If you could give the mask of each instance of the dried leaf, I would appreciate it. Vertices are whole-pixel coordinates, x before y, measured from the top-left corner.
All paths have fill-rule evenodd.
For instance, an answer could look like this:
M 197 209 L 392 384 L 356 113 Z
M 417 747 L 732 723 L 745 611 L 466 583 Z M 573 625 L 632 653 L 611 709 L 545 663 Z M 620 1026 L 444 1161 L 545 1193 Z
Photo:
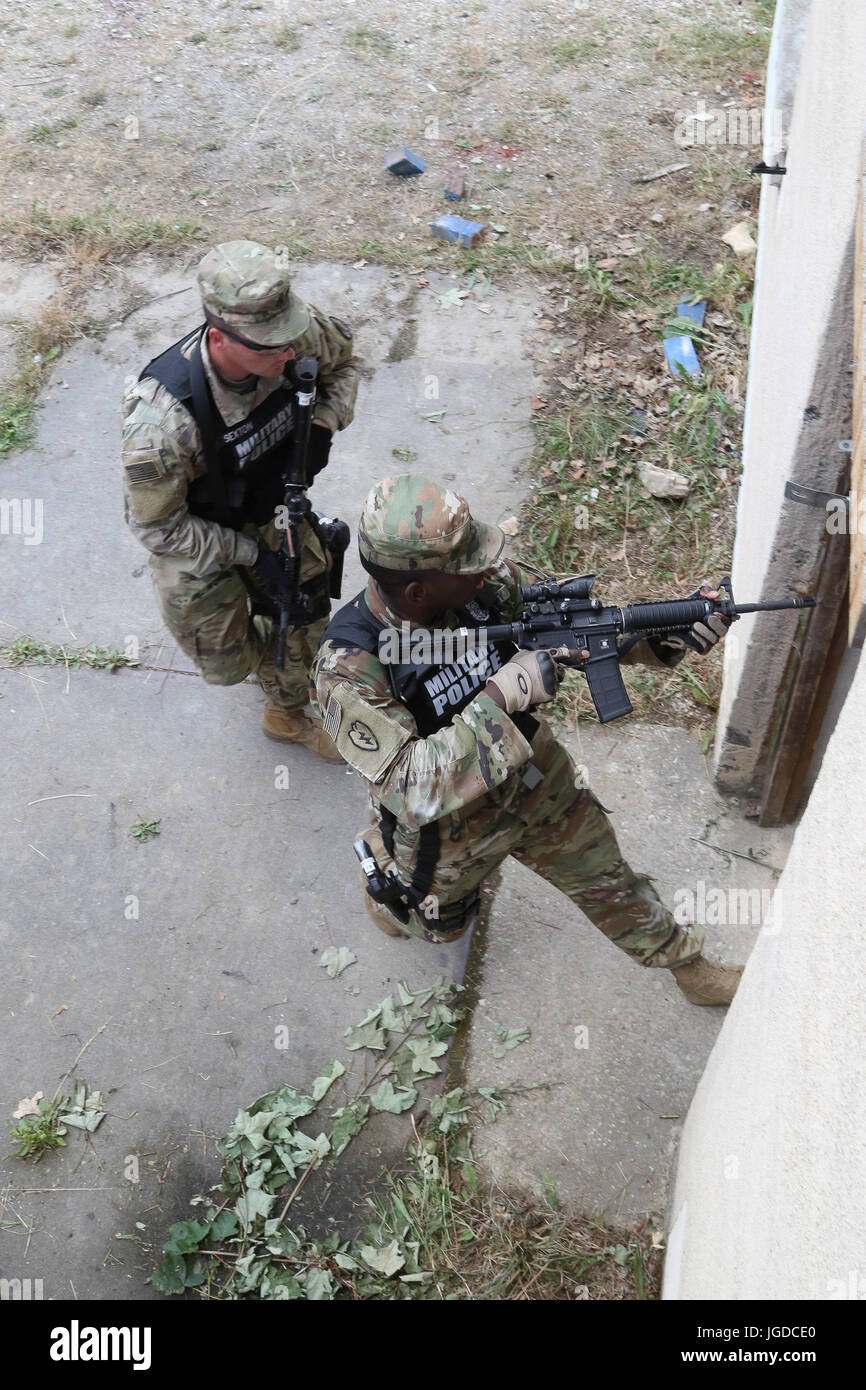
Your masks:
M 396 1239 L 383 1248 L 366 1245 L 361 1247 L 360 1256 L 369 1267 L 387 1277 L 392 1276 L 405 1265 L 405 1258 L 400 1252 L 399 1245 Z
M 26 1097 L 19 1101 L 18 1107 L 13 1113 L 13 1118 L 19 1119 L 29 1115 L 34 1115 L 39 1116 L 41 1112 L 38 1104 L 39 1100 L 43 1098 L 43 1091 L 37 1091 L 33 1097 L 28 1098 Z
M 330 947 L 321 954 L 319 964 L 326 969 L 329 978 L 337 978 L 344 970 L 357 961 L 355 954 L 347 947 Z
M 530 1027 L 525 1027 L 507 1031 L 502 1025 L 496 1024 L 496 1031 L 498 1040 L 493 1046 L 493 1058 L 501 1059 L 508 1052 L 530 1038 Z

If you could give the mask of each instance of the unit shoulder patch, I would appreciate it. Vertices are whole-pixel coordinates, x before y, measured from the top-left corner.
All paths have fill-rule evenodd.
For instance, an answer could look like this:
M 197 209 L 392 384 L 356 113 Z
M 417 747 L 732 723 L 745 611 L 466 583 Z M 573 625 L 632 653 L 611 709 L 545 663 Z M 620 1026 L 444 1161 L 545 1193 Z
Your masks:
M 378 781 L 413 734 L 407 728 L 380 709 L 365 702 L 349 683 L 341 683 L 332 690 L 324 719 L 324 728 L 333 740 L 346 762 L 368 780 L 374 782 Z

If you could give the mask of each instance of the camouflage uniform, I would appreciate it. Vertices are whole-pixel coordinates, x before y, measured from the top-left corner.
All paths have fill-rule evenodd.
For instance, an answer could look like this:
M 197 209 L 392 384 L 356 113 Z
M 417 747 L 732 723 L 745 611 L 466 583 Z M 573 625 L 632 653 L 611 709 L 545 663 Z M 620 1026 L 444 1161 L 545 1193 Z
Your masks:
M 149 552 L 155 593 L 166 626 L 209 684 L 231 685 L 255 672 L 272 705 L 290 710 L 305 706 L 308 696 L 307 674 L 328 617 L 296 630 L 288 640 L 284 671 L 276 670 L 276 624 L 266 617 L 251 618 L 248 590 L 237 568 L 254 565 L 260 537 L 275 551 L 283 537 L 272 520 L 257 526 L 249 521 L 236 530 L 193 513 L 188 502 L 189 487 L 207 473 L 200 431 L 189 410 L 152 376 L 144 376 L 125 391 L 123 441 L 125 520 Z M 255 336 L 255 342 L 281 344 L 291 340 L 296 358 L 315 356 L 319 363 L 319 378 L 315 417 L 337 431 L 352 421 L 358 381 L 350 328 L 291 295 L 286 274 L 275 270 L 273 253 L 253 243 L 240 242 L 218 247 L 203 260 L 198 279 L 209 322 Z M 207 333 L 197 328 L 180 346 L 180 354 L 188 360 L 201 336 L 201 359 L 214 404 L 227 429 L 240 425 L 275 391 L 286 386 L 284 379 L 254 376 L 240 388 L 218 375 L 207 349 Z M 303 522 L 301 583 L 325 572 L 329 561 L 312 528 Z M 256 313 L 256 295 L 263 307 Z
M 327 631 L 312 673 L 326 725 L 346 761 L 369 782 L 371 811 L 378 822 L 383 808 L 397 817 L 390 862 L 376 827 L 364 833 L 384 868 L 394 868 L 402 883 L 412 880 L 422 826 L 439 823 L 440 851 L 431 890 L 440 911 L 481 884 L 510 853 L 563 891 L 609 939 L 642 964 L 668 967 L 698 957 L 704 936 L 701 927 L 677 925 L 646 876 L 636 875 L 623 859 L 605 811 L 591 791 L 582 786 L 571 758 L 543 721 L 531 741 L 482 688 L 445 726 L 422 738 L 410 709 L 396 699 L 386 667 L 374 653 L 331 640 Z M 513 563 L 498 558 L 504 541 L 498 529 L 473 522 L 463 499 L 422 480 L 403 477 L 378 484 L 368 497 L 358 534 L 362 557 L 382 567 L 480 574 L 491 569 L 477 601 L 498 615 L 490 621 L 515 621 L 521 609 L 520 584 L 528 581 Z M 402 623 L 372 579 L 363 597 L 374 619 L 400 630 Z M 442 940 L 424 923 L 420 913 L 410 913 L 408 932 Z M 453 628 L 467 620 L 450 611 L 436 620 L 437 628 Z M 659 664 L 643 642 L 644 651 L 625 658 Z

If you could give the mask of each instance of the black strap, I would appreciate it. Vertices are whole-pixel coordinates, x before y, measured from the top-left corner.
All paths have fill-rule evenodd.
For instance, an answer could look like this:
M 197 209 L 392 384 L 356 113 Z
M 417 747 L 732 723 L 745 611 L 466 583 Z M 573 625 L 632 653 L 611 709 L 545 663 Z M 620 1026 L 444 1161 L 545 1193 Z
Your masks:
M 413 900 L 412 905 L 416 907 L 429 895 L 440 853 L 440 836 L 438 823 L 434 821 L 420 827 L 419 844 L 416 864 L 411 883 L 406 891 L 408 896 Z M 394 859 L 394 833 L 398 820 L 392 811 L 380 806 L 380 828 L 385 848 L 389 858 Z
M 224 477 L 220 466 L 217 445 L 217 426 L 218 412 L 206 377 L 201 351 L 206 326 L 196 343 L 189 362 L 194 417 L 198 426 L 207 473 L 209 492 L 217 522 L 222 526 L 231 527 L 231 519 L 229 511 Z

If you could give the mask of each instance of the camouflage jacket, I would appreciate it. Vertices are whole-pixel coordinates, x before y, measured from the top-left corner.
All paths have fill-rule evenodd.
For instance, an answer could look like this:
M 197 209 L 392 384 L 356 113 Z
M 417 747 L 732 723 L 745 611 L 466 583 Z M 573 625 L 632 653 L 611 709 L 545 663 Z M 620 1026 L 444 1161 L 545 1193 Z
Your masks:
M 406 706 L 394 697 L 387 670 L 375 654 L 324 641 L 319 650 L 310 676 L 328 728 L 338 725 L 335 741 L 346 762 L 368 781 L 373 810 L 385 806 L 409 832 L 471 805 L 473 817 L 488 806 L 494 823 L 503 812 L 512 811 L 527 787 L 516 773 L 533 757 L 533 747 L 509 716 L 482 690 L 446 726 L 426 738 L 419 736 L 415 719 Z M 533 581 L 511 561 L 501 559 L 479 595 L 479 603 L 495 611 L 503 622 L 518 620 L 522 605 L 520 586 Z M 365 590 L 366 600 L 374 617 L 399 629 L 403 620 L 388 607 L 372 579 Z M 623 661 L 663 665 L 643 640 L 624 655 Z M 374 750 L 356 746 L 349 736 L 355 720 L 373 732 Z M 455 628 L 460 624 L 457 615 L 451 611 L 437 620 L 436 627 Z
M 206 471 L 198 428 L 188 410 L 153 378 L 134 382 L 124 393 L 122 447 L 124 470 L 124 517 L 135 535 L 153 555 L 183 558 L 185 570 L 198 575 L 237 565 L 252 565 L 256 559 L 257 541 L 249 536 L 190 513 L 186 502 L 189 485 Z M 311 326 L 297 342 L 296 357 L 315 356 L 319 364 L 319 393 L 314 416 L 339 431 L 352 421 L 358 384 L 357 360 L 353 355 L 350 329 L 310 305 Z M 227 427 L 239 424 L 281 384 L 281 379 L 256 378 L 252 391 L 234 391 L 215 373 L 204 342 L 201 357 L 216 405 Z M 147 482 L 132 481 L 142 462 L 155 465 L 159 475 L 154 482 L 149 468 Z M 182 352 L 189 358 L 198 334 L 198 329 L 183 343 Z

